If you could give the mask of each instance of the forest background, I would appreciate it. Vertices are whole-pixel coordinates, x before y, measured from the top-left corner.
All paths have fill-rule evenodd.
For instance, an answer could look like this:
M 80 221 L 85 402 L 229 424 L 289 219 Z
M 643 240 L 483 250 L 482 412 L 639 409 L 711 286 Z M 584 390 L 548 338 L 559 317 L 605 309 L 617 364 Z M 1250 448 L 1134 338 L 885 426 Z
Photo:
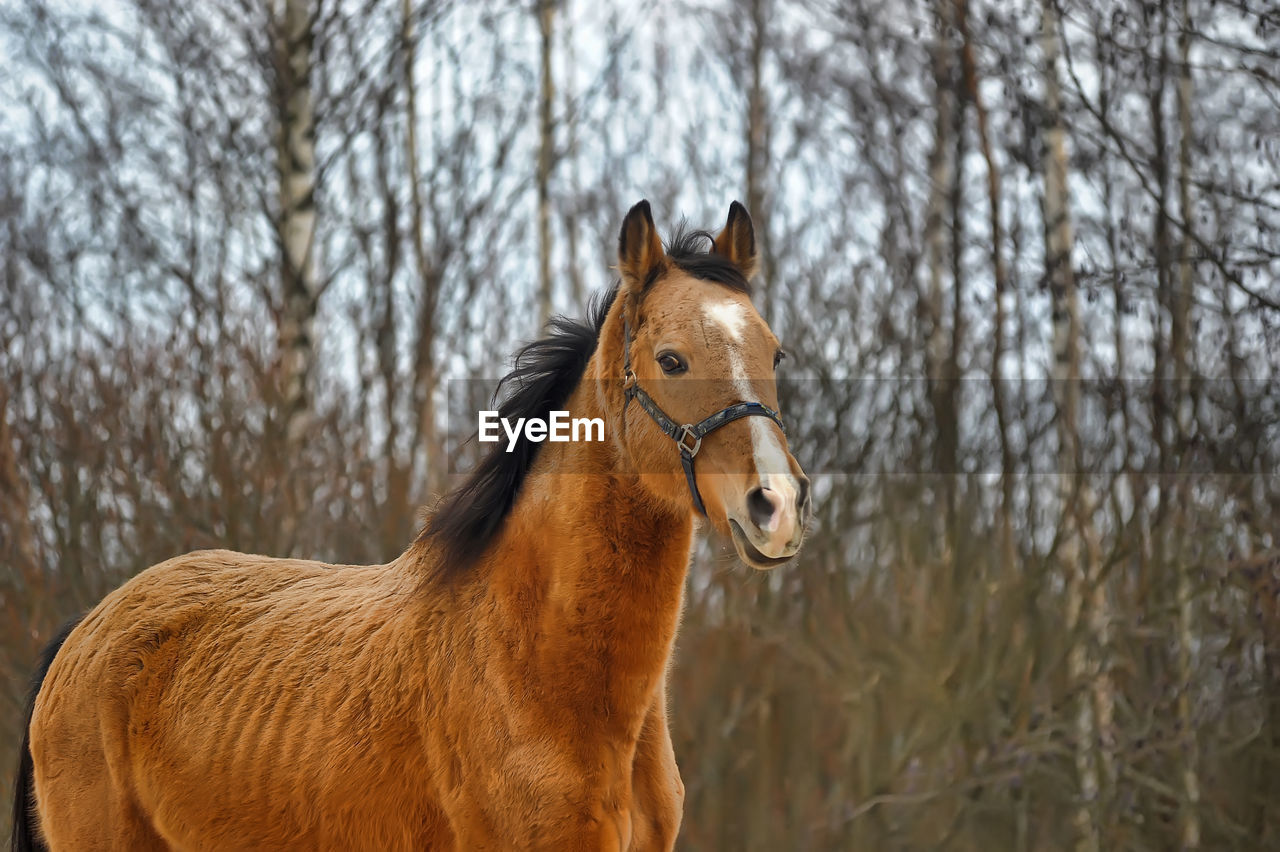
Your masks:
M 1280 7 L 1243 0 L 667 0 L 620 4 L 562 0 L 200 0 L 4 0 L 0 11 L 0 779 L 8 802 L 26 682 L 37 651 L 58 624 L 152 562 L 208 546 L 357 563 L 390 560 L 410 542 L 422 508 L 453 480 L 450 455 L 475 421 L 448 415 L 451 385 L 502 376 L 508 355 L 553 313 L 580 314 L 590 293 L 608 285 L 622 213 L 646 196 L 664 229 L 681 217 L 715 228 L 735 197 L 750 209 L 763 255 L 756 302 L 788 347 L 782 402 L 796 453 L 815 481 L 816 528 L 799 560 L 770 574 L 752 574 L 718 541 L 698 546 L 670 690 L 673 737 L 688 792 L 680 849 L 1263 849 L 1280 847 L 1280 87 Z

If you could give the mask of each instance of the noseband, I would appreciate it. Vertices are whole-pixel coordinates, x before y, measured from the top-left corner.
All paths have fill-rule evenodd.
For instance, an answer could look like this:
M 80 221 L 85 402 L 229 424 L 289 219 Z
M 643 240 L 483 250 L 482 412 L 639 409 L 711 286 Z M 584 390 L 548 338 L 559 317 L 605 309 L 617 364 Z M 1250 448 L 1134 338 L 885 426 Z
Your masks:
M 703 437 L 733 421 L 751 416 L 765 416 L 778 425 L 785 435 L 785 427 L 778 413 L 758 402 L 742 402 L 726 407 L 696 423 L 679 425 L 658 406 L 645 390 L 639 387 L 637 379 L 631 368 L 630 353 L 631 331 L 629 317 L 624 309 L 624 414 L 633 398 L 664 433 L 674 440 L 678 446 L 682 464 L 696 510 L 705 517 L 706 511 L 696 483 L 694 468 L 694 460 L 700 449 Z

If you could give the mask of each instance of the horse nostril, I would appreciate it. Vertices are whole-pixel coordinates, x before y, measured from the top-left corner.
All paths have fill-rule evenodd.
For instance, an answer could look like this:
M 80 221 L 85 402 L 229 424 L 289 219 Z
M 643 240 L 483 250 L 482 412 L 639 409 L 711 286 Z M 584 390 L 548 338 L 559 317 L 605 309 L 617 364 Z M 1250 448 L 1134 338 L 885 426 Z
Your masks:
M 763 488 L 756 487 L 747 496 L 747 504 L 751 520 L 758 528 L 767 529 L 772 521 L 775 509 L 775 505 Z
M 797 505 L 799 510 L 802 515 L 809 506 L 810 496 L 810 482 L 807 476 L 801 475 L 798 478 L 799 487 L 797 501 Z

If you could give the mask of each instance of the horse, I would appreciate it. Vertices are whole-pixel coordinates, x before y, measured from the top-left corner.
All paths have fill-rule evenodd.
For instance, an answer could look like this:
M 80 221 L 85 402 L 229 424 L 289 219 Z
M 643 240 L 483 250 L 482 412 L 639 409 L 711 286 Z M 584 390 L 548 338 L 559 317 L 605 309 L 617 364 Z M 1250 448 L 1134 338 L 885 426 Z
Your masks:
M 514 446 L 495 444 L 436 506 L 402 556 L 383 566 L 350 566 L 211 550 L 190 553 L 147 568 L 112 592 L 47 650 L 33 688 L 15 800 L 15 850 L 509 850 L 671 850 L 680 828 L 684 792 L 667 723 L 667 681 L 696 527 L 704 523 L 731 539 L 742 561 L 764 571 L 796 556 L 811 518 L 809 481 L 791 453 L 779 414 L 775 374 L 783 349 L 749 299 L 757 247 L 749 214 L 735 201 L 720 233 L 680 230 L 664 247 L 646 201 L 628 211 L 619 236 L 618 281 L 592 303 L 587 320 L 553 319 L 546 337 L 523 348 L 500 388 L 502 416 L 534 418 L 556 410 L 605 421 L 605 440 L 548 442 L 521 435 Z

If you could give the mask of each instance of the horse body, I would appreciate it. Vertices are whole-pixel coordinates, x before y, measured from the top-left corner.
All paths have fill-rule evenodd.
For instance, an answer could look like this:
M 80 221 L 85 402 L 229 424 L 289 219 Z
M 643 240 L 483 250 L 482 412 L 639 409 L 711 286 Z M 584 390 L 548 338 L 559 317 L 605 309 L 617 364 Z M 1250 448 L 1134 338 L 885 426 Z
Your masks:
M 51 849 L 102 848 L 105 817 L 116 849 L 507 849 L 514 836 L 537 848 L 671 848 L 683 797 L 666 724 L 664 674 L 676 630 L 692 534 L 689 518 L 665 518 L 622 478 L 554 474 L 558 465 L 581 471 L 605 447 L 566 443 L 543 454 L 527 485 L 529 495 L 556 494 L 519 503 L 486 565 L 468 582 L 446 590 L 427 582 L 428 554 L 416 546 L 388 566 L 341 566 L 215 551 L 191 553 L 145 570 L 106 598 L 71 635 L 49 671 L 31 726 L 38 801 Z
M 649 260 L 627 264 L 627 228 L 636 229 L 637 205 L 623 226 L 623 291 L 598 318 L 591 347 L 554 347 L 555 371 L 573 382 L 558 401 L 576 417 L 602 417 L 615 441 L 545 444 L 509 482 L 510 462 L 492 455 L 401 557 L 385 566 L 341 566 L 220 551 L 194 552 L 147 569 L 109 595 L 71 632 L 40 686 L 29 728 L 35 806 L 44 839 L 51 850 L 418 849 L 670 850 L 679 829 L 684 792 L 667 727 L 665 681 L 680 617 L 694 526 L 684 471 L 665 438 L 636 406 L 628 411 L 618 370 L 633 346 L 664 358 L 682 339 L 671 332 L 696 312 L 705 284 L 674 275 L 646 318 L 636 308 L 662 252 L 654 234 L 641 232 Z M 759 441 L 736 449 L 732 438 L 764 433 L 745 424 L 710 435 L 698 476 L 712 523 L 732 529 L 741 556 L 762 569 L 790 557 L 800 545 L 808 484 L 788 453 L 786 470 L 737 472 L 734 455 L 761 458 Z M 648 362 L 636 370 L 665 406 L 677 401 Z M 491 523 L 483 496 L 502 497 L 500 525 Z M 534 380 L 530 393 L 544 406 L 548 392 Z M 691 339 L 715 342 L 717 332 L 703 327 Z M 484 545 L 471 551 L 457 545 L 477 535 Z M 732 395 L 751 393 L 736 372 Z M 28 780 L 19 777 L 19 814 Z

